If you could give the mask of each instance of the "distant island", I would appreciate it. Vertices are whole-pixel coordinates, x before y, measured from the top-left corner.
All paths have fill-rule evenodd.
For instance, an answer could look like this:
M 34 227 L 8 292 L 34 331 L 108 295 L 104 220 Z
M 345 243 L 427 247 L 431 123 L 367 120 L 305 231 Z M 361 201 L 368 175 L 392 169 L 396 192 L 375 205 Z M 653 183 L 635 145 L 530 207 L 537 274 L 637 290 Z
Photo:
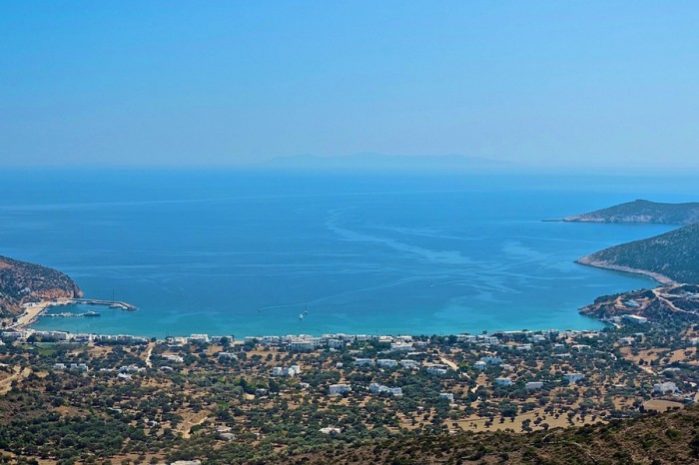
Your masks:
M 683 203 L 661 203 L 644 200 L 636 200 L 595 211 L 566 217 L 561 220 L 567 222 L 608 223 L 635 223 L 654 224 L 687 225 L 699 222 L 699 202 Z
M 83 296 L 83 292 L 72 279 L 63 273 L 47 267 L 0 256 L 0 316 L 15 316 L 21 313 L 23 304 L 67 298 L 78 298 Z

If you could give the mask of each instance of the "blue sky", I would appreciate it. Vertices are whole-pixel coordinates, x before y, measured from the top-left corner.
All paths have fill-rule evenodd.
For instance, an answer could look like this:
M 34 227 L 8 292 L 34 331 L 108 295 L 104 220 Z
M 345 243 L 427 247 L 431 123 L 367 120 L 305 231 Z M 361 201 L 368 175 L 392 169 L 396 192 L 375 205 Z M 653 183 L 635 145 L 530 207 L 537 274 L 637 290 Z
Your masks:
M 311 2 L 300 1 L 160 2 L 135 1 L 63 2 L 4 1 L 0 3 L 0 165 L 169 165 L 242 165 L 301 154 L 334 157 L 367 152 L 419 156 L 463 155 L 490 159 L 515 166 L 569 170 L 634 167 L 643 170 L 699 170 L 699 6 L 694 2 L 537 1 Z

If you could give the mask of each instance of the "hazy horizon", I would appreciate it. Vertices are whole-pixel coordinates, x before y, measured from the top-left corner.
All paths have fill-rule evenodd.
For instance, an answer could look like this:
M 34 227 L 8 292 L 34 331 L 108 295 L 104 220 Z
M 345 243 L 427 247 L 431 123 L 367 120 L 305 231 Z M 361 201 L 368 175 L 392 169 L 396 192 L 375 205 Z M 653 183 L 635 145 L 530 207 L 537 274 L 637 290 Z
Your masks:
M 613 2 L 556 3 L 552 2 L 357 2 L 350 5 L 332 5 L 325 2 L 264 2 L 213 5 L 190 2 L 125 2 L 56 4 L 29 2 L 0 4 L 0 167 L 235 167 L 387 171 L 542 172 L 683 173 L 699 172 L 698 93 L 694 91 L 699 78 L 697 25 L 699 10 L 693 3 Z

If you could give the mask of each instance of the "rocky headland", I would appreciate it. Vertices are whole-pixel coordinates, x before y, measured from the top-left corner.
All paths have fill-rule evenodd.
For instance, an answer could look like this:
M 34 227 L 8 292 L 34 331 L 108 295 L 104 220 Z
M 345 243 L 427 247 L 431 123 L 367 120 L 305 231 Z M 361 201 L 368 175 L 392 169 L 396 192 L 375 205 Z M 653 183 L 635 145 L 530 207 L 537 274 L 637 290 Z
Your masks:
M 83 293 L 77 285 L 70 277 L 63 273 L 47 267 L 0 256 L 0 315 L 7 316 L 15 316 L 21 313 L 23 304 L 57 299 L 82 297 Z
M 568 222 L 599 223 L 635 223 L 681 225 L 699 223 L 699 202 L 681 203 L 661 203 L 640 199 L 587 213 L 564 217 L 561 221 Z

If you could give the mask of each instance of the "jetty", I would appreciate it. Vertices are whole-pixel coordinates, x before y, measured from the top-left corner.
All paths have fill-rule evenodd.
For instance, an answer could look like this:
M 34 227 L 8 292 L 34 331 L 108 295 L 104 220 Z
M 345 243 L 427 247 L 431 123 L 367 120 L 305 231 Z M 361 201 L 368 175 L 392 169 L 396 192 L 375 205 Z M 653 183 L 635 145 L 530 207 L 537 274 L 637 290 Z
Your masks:
M 43 314 L 44 317 L 57 318 L 79 318 L 84 317 L 88 318 L 95 317 L 100 317 L 100 314 L 98 312 L 90 311 L 89 312 L 81 313 L 64 312 L 58 313 L 47 313 Z
M 119 309 L 127 311 L 133 311 L 137 310 L 137 306 L 121 301 L 100 299 L 74 298 L 67 303 L 69 304 L 79 304 L 88 305 L 105 306 L 111 308 Z

